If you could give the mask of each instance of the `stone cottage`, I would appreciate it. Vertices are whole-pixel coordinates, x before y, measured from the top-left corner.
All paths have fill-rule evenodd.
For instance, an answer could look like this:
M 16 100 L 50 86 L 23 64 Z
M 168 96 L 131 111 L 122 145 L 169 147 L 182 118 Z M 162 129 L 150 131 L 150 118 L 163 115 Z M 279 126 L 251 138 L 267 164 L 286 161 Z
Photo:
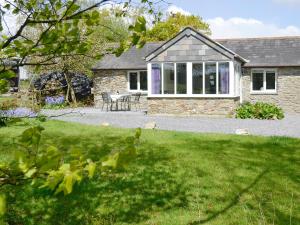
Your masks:
M 141 49 L 132 48 L 119 57 L 108 55 L 96 64 L 93 69 L 95 76 L 94 82 L 95 86 L 95 100 L 96 106 L 101 106 L 101 92 L 107 91 L 114 93 L 128 92 L 132 93 L 141 92 L 143 96 L 143 107 L 150 114 L 221 115 L 226 115 L 233 112 L 238 105 L 244 102 L 253 102 L 260 101 L 273 103 L 283 108 L 286 113 L 300 113 L 300 37 L 281 37 L 261 38 L 227 39 L 214 40 L 207 36 L 191 28 L 186 28 L 173 38 L 163 43 L 148 43 Z

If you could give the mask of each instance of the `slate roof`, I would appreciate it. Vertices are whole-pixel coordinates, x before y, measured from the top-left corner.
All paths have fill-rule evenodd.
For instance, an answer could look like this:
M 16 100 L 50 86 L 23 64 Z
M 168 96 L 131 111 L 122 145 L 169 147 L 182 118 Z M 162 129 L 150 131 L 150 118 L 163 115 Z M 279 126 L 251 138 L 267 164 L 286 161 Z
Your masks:
M 124 69 L 128 70 L 133 69 L 133 70 L 138 69 L 146 69 L 147 67 L 145 59 L 144 59 L 146 55 L 158 48 L 163 42 L 160 42 L 156 43 L 149 43 L 145 44 L 143 48 L 139 49 L 135 47 L 133 47 L 127 51 L 123 53 L 120 57 L 116 57 L 115 55 L 107 55 L 100 60 L 96 64 L 92 69 L 94 70 L 101 69 Z
M 253 38 L 231 39 L 215 39 L 215 41 L 249 61 L 243 65 L 246 67 L 273 67 L 296 66 L 300 66 L 300 36 L 298 37 L 281 37 Z M 107 55 L 93 67 L 94 70 L 101 69 L 146 69 L 146 62 L 144 58 L 162 45 L 164 43 L 148 43 L 141 49 L 132 48 L 119 57 L 115 57 L 114 55 Z
M 300 37 L 274 37 L 270 38 L 255 38 L 233 39 L 222 39 L 215 40 L 250 61 L 243 66 L 250 67 L 272 67 L 295 66 L 300 66 Z

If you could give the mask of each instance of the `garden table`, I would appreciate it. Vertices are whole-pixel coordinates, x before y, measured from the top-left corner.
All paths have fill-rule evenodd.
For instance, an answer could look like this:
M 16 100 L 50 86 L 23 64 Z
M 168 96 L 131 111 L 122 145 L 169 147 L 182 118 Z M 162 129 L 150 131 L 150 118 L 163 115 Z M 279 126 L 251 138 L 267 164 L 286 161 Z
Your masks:
M 128 97 L 132 95 L 130 94 L 116 94 L 114 95 L 110 95 L 112 102 L 116 103 L 116 108 L 117 112 L 119 107 L 118 106 L 118 104 L 119 100 L 123 98 L 124 97 Z

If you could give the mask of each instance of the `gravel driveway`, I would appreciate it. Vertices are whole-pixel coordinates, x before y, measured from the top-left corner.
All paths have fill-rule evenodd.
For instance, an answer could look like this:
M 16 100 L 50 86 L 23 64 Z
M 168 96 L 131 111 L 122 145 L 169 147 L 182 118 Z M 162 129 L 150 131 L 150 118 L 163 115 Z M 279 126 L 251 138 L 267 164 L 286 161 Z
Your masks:
M 44 110 L 43 113 L 47 115 L 62 115 L 54 118 L 59 120 L 77 122 L 85 124 L 98 125 L 105 123 L 109 123 L 111 126 L 129 128 L 145 127 L 145 123 L 154 122 L 157 124 L 158 129 L 166 130 L 187 131 L 198 132 L 234 134 L 237 129 L 247 129 L 249 133 L 254 135 L 275 136 L 287 136 L 300 138 L 300 114 L 296 115 L 286 115 L 286 118 L 282 120 L 246 120 L 227 118 L 197 117 L 186 117 L 164 116 L 150 116 L 146 115 L 142 112 L 104 112 L 99 109 L 91 108 L 78 108 L 76 109 L 50 110 Z

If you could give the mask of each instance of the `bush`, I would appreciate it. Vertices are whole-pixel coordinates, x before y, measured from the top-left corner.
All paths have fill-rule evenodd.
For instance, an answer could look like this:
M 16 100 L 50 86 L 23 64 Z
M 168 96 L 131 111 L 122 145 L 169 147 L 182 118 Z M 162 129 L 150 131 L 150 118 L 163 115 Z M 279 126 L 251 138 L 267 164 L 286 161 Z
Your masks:
M 236 113 L 236 118 L 245 119 L 249 119 L 247 118 L 254 119 L 269 119 L 267 120 L 276 119 L 283 119 L 284 115 L 283 110 L 279 107 L 273 104 L 265 103 L 262 102 L 258 102 L 254 104 L 248 103 L 242 104 L 241 106 L 237 108 Z

